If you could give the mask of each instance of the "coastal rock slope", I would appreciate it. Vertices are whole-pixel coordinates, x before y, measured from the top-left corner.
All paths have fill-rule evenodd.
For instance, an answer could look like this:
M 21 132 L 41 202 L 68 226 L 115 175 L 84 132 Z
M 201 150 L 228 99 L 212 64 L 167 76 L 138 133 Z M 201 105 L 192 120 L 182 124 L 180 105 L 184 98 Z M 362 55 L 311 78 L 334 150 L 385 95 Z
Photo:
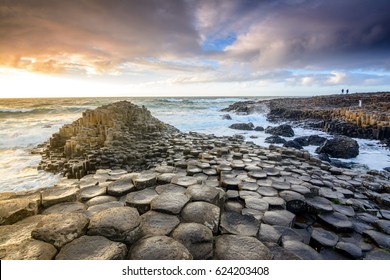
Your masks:
M 158 259 L 237 259 L 241 260 L 254 259 L 390 259 L 390 173 L 385 171 L 364 173 L 333 167 L 304 151 L 290 148 L 272 146 L 265 148 L 243 140 L 240 136 L 224 137 L 194 133 L 178 133 L 170 127 L 162 127 L 159 134 L 163 140 L 152 142 L 165 148 L 166 157 L 160 159 L 160 164 L 135 172 L 116 168 L 98 169 L 79 179 L 69 179 L 65 177 L 53 187 L 14 193 L 0 193 L 0 259 L 71 259 L 75 260 Z M 126 147 L 127 137 L 119 147 Z M 129 127 L 123 126 L 125 136 Z
M 177 129 L 156 119 L 145 107 L 140 107 L 126 101 L 121 101 L 84 112 L 82 117 L 71 124 L 65 125 L 51 137 L 49 142 L 43 147 L 41 169 L 54 172 L 62 172 L 70 178 L 80 178 L 92 171 L 101 168 L 123 168 L 129 170 L 139 170 L 152 165 L 166 156 L 167 148 L 163 141 L 170 137 L 172 133 L 178 133 Z

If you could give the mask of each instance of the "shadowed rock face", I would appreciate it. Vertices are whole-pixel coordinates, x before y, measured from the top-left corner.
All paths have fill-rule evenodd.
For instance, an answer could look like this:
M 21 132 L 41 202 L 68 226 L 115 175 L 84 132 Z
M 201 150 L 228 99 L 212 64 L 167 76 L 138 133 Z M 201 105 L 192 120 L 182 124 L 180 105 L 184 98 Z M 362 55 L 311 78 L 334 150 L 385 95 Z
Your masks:
M 356 140 L 350 138 L 345 136 L 336 136 L 335 138 L 326 140 L 316 151 L 318 154 L 324 153 L 332 157 L 339 158 L 353 158 L 359 155 L 359 146 Z
M 82 117 L 71 124 L 65 125 L 56 133 L 50 139 L 44 148 L 39 169 L 54 172 L 63 172 L 69 178 L 80 178 L 92 171 L 101 168 L 120 168 L 130 170 L 137 170 L 144 169 L 165 156 L 166 147 L 163 142 L 179 131 L 175 128 L 158 120 L 144 107 L 140 107 L 126 101 L 121 101 L 84 112 Z

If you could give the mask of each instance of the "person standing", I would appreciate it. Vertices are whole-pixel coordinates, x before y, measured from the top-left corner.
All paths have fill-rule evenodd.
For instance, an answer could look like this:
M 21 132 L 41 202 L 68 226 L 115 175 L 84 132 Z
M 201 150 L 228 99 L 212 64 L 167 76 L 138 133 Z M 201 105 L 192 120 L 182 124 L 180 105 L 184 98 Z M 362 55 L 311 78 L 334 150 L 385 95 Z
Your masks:
M 349 89 L 346 89 L 346 94 L 350 93 L 349 92 Z
M 341 92 L 342 95 L 344 93 L 344 89 L 342 89 Z

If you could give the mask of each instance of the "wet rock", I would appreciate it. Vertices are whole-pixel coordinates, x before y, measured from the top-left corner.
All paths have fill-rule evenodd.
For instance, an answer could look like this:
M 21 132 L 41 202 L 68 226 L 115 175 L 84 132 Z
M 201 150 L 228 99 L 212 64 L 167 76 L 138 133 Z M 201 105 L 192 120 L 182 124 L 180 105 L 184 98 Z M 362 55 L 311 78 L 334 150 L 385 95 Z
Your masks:
M 175 228 L 179 225 L 180 221 L 177 216 L 173 215 L 166 214 L 154 211 L 149 211 L 141 216 L 141 220 L 142 232 L 144 236 L 148 236 L 152 235 L 156 236 L 163 235 L 169 235 L 172 231 Z
M 220 230 L 222 234 L 234 234 L 239 235 L 252 236 L 256 237 L 258 231 L 259 225 L 258 221 L 254 217 L 246 215 L 242 215 L 236 212 L 224 212 L 221 216 L 220 226 Z
M 227 120 L 232 120 L 232 117 L 228 114 L 224 114 L 223 116 L 222 114 L 222 119 Z
M 77 188 L 73 187 L 54 187 L 46 189 L 42 192 L 42 206 L 46 208 L 55 204 L 61 203 L 64 202 L 73 202 L 78 200 L 79 195 L 79 191 Z
M 322 223 L 323 223 L 332 228 L 337 232 L 350 232 L 354 230 L 353 224 L 352 223 L 348 218 L 348 217 L 344 215 L 337 212 L 332 212 L 334 213 L 327 213 L 319 214 L 318 217 Z
M 239 130 L 247 130 L 249 131 L 254 129 L 254 127 L 253 123 L 236 123 L 231 125 L 230 124 L 229 128 Z
M 283 138 L 279 136 L 273 135 L 275 136 L 271 136 L 264 139 L 265 143 L 276 144 L 285 144 L 287 141 Z
M 337 158 L 345 158 L 347 159 L 356 157 L 359 153 L 359 147 L 358 143 L 354 139 L 344 136 L 336 136 L 335 138 L 326 140 L 318 149 L 317 147 L 316 153 L 325 153 L 332 157 Z
M 376 227 L 381 231 L 387 234 L 388 235 L 390 235 L 390 221 L 388 220 L 377 220 L 375 223 Z
M 361 248 L 356 245 L 352 243 L 345 242 L 339 241 L 341 242 L 338 242 L 335 248 L 335 249 L 344 254 L 355 259 L 359 259 L 363 256 Z
M 289 251 L 290 251 L 299 257 L 304 260 L 321 260 L 323 259 L 321 255 L 319 253 L 309 246 L 301 242 L 293 241 L 290 240 L 283 242 L 282 246 Z
M 165 236 L 154 236 L 139 240 L 132 248 L 129 254 L 129 259 L 134 260 L 190 260 L 194 258 L 192 256 L 184 245 L 172 238 Z
M 135 208 L 125 207 L 117 207 L 103 210 L 95 214 L 91 217 L 89 226 L 88 227 L 88 235 L 98 235 L 103 236 L 111 240 L 115 241 L 119 241 L 128 244 L 132 244 L 140 238 L 141 233 L 139 225 L 141 220 L 137 211 Z
M 213 254 L 213 235 L 211 230 L 205 226 L 197 223 L 182 223 L 173 231 L 171 237 L 183 244 L 188 250 L 195 260 L 204 260 L 212 258 Z
M 122 243 L 112 241 L 102 236 L 89 236 L 86 235 L 74 240 L 63 247 L 56 257 L 56 260 L 119 260 L 124 259 L 128 251 L 126 245 Z
M 294 140 L 290 140 L 286 142 L 286 144 L 285 142 L 283 146 L 288 148 L 292 148 L 299 149 L 299 150 L 303 149 L 302 145 L 298 142 Z
M 264 131 L 264 127 L 260 126 L 256 126 L 254 129 L 256 131 Z
M 376 249 L 371 251 L 366 254 L 364 259 L 367 260 L 390 260 L 390 253 L 384 250 L 378 249 Z
M 332 212 L 333 210 L 332 203 L 328 200 L 322 197 L 320 197 L 316 196 L 316 197 L 306 199 L 306 203 L 308 207 L 308 212 L 317 214 L 318 213 L 323 213 Z
M 308 141 L 309 137 L 307 136 L 302 136 L 300 137 L 295 138 L 292 140 L 296 142 L 301 146 L 308 146 L 309 144 L 309 139 Z
M 389 235 L 379 232 L 372 230 L 368 230 L 362 233 L 364 234 L 362 235 L 370 237 L 380 248 L 382 248 L 390 250 L 390 235 Z
M 188 203 L 189 199 L 188 195 L 182 194 L 178 194 L 166 193 L 158 196 L 151 201 L 150 205 L 151 209 L 157 211 L 169 214 L 175 214 L 173 215 L 179 214 L 184 206 Z
M 294 224 L 295 220 L 295 215 L 292 213 L 286 210 L 275 210 L 273 211 L 269 211 L 265 212 L 263 219 L 264 222 L 271 225 L 275 225 L 291 227 Z
M 311 244 L 315 247 L 322 246 L 332 247 L 336 245 L 339 239 L 339 237 L 334 233 L 330 231 L 328 231 L 322 228 L 314 228 L 311 234 L 311 238 L 310 243 Z
M 79 237 L 86 233 L 89 221 L 83 214 L 77 213 L 67 213 L 65 214 L 51 214 L 45 215 L 32 232 L 31 235 L 34 238 L 51 244 L 58 248 L 62 247 L 66 244 Z
M 286 124 L 281 125 L 276 127 L 269 127 L 265 129 L 265 132 L 270 134 L 279 136 L 292 137 L 295 135 L 293 130 L 291 126 Z
M 254 237 L 237 235 L 221 235 L 216 238 L 215 253 L 215 259 L 222 260 L 269 260 L 273 257 L 269 249 L 261 242 Z
M 220 208 L 212 204 L 205 202 L 199 201 L 197 202 L 191 202 L 186 205 L 183 209 L 181 213 L 182 218 L 187 222 L 193 222 L 202 224 L 206 226 L 214 232 L 215 234 L 218 230 L 220 212 Z
M 308 137 L 309 146 L 310 145 L 319 146 L 323 144 L 327 139 L 327 138 L 316 135 L 312 135 Z
M 333 210 L 346 216 L 351 217 L 355 216 L 355 212 L 353 208 L 354 207 L 342 205 L 332 204 Z
M 272 197 L 277 195 L 278 194 L 277 190 L 273 189 L 275 188 L 269 187 L 259 187 L 257 190 L 258 193 L 263 196 L 268 196 Z
M 148 188 L 143 190 L 134 192 L 127 194 L 126 199 L 126 205 L 136 208 L 140 214 L 142 214 L 150 210 L 150 204 L 152 200 L 158 196 L 157 192 L 153 189 L 152 188 Z
M 14 199 L 4 200 L 0 201 L 0 225 L 7 225 L 12 224 L 25 218 L 34 215 L 38 213 L 38 203 L 34 200 L 27 199 L 21 198 L 16 198 Z

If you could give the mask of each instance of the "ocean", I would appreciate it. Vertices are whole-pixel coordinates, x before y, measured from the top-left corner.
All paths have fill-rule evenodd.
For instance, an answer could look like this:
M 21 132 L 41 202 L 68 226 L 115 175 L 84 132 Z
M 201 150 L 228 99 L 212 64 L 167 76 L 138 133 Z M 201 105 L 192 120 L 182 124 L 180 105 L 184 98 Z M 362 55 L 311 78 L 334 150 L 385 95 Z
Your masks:
M 230 129 L 228 126 L 237 122 L 251 122 L 256 126 L 261 126 L 265 128 L 270 125 L 275 125 L 266 120 L 265 112 L 249 115 L 238 115 L 230 112 L 232 120 L 223 119 L 222 115 L 227 113 L 219 111 L 235 102 L 249 99 L 244 97 L 221 97 L 211 98 L 207 97 L 175 98 L 111 98 L 64 98 L 42 99 L 0 99 L 0 192 L 19 191 L 52 186 L 60 179 L 60 175 L 37 170 L 37 166 L 40 161 L 40 156 L 30 153 L 35 146 L 48 140 L 53 133 L 57 132 L 60 127 L 81 117 L 83 111 L 95 108 L 102 105 L 121 100 L 127 100 L 139 105 L 143 105 L 150 110 L 155 117 L 174 126 L 183 132 L 193 131 L 221 136 L 226 135 L 241 134 L 245 136 L 246 140 L 265 147 L 270 146 L 263 140 L 270 135 L 263 132 L 249 131 L 249 132 Z M 380 170 L 390 166 L 390 151 L 380 145 L 379 141 L 356 139 L 360 147 L 360 153 L 358 157 L 345 161 L 354 163 L 359 168 Z M 331 137 L 325 133 L 309 129 L 294 127 L 296 137 L 316 134 L 322 136 Z M 316 147 L 310 146 L 305 148 L 313 154 Z M 270 99 L 276 97 L 263 97 L 255 99 Z M 250 138 L 254 136 L 259 138 Z

